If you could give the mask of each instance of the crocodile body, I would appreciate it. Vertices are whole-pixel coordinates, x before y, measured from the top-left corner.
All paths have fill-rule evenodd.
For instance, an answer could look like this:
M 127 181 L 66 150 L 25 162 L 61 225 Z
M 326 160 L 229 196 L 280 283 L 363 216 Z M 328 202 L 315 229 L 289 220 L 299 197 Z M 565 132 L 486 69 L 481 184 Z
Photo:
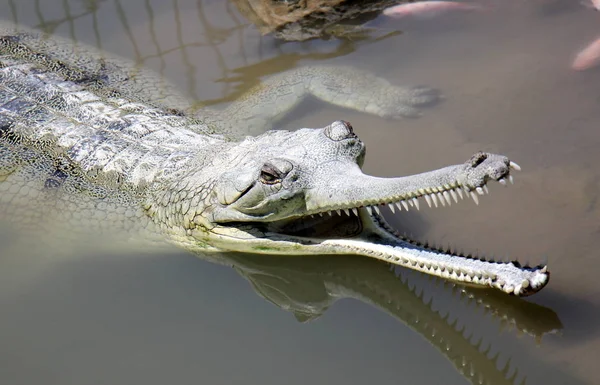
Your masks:
M 465 163 L 408 177 L 378 178 L 361 173 L 366 148 L 347 122 L 336 121 L 323 128 L 303 128 L 295 131 L 267 130 L 307 95 L 341 106 L 389 118 L 416 117 L 420 107 L 436 102 L 439 94 L 426 87 L 398 87 L 374 75 L 346 67 L 305 67 L 276 75 L 222 111 L 193 111 L 186 99 L 152 73 L 92 49 L 4 23 L 0 29 L 0 213 L 25 228 L 61 222 L 86 232 L 113 231 L 134 238 L 165 239 L 193 251 L 232 251 L 278 255 L 359 254 L 445 278 L 495 288 L 519 296 L 535 293 L 547 284 L 549 275 L 545 266 L 524 267 L 515 262 L 496 262 L 434 250 L 401 237 L 384 221 L 379 209 L 382 204 L 402 210 L 426 204 L 450 204 L 453 199 L 483 194 L 489 180 L 505 182 L 519 166 L 503 156 L 478 152 Z M 34 204 L 36 210 L 22 210 Z

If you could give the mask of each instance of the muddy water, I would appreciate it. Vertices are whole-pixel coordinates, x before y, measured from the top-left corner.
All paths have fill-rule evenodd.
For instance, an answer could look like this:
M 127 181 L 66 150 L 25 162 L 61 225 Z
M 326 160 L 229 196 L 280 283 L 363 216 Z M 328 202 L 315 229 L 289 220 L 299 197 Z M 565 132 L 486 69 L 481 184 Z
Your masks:
M 37 234 L 25 234 L 26 242 L 17 242 L 10 227 L 0 231 L 0 382 L 16 384 L 197 383 L 222 384 L 328 383 L 332 384 L 397 383 L 420 384 L 464 384 L 482 379 L 492 384 L 519 383 L 524 377 L 527 384 L 599 384 L 596 353 L 600 347 L 600 286 L 598 282 L 600 239 L 599 175 L 600 69 L 577 73 L 568 68 L 577 51 L 600 35 L 600 16 L 574 1 L 491 1 L 494 11 L 418 21 L 379 18 L 371 23 L 380 35 L 399 29 L 404 33 L 384 39 L 352 39 L 283 44 L 261 35 L 226 1 L 9 1 L 0 2 L 1 17 L 51 31 L 117 53 L 162 73 L 191 97 L 206 104 L 222 105 L 268 74 L 311 63 L 349 64 L 370 70 L 398 84 L 425 84 L 441 88 L 447 99 L 419 119 L 395 122 L 308 101 L 282 123 L 285 128 L 320 127 L 340 118 L 350 121 L 367 146 L 366 172 L 384 176 L 411 174 L 463 161 L 478 149 L 506 154 L 523 167 L 510 189 L 495 185 L 477 208 L 472 202 L 416 213 L 388 215 L 391 224 L 422 239 L 537 262 L 547 259 L 553 275 L 548 288 L 524 302 L 476 292 L 463 292 L 446 284 L 356 258 L 290 260 L 229 256 L 221 266 L 172 249 L 163 252 L 74 250 L 56 252 L 35 247 Z

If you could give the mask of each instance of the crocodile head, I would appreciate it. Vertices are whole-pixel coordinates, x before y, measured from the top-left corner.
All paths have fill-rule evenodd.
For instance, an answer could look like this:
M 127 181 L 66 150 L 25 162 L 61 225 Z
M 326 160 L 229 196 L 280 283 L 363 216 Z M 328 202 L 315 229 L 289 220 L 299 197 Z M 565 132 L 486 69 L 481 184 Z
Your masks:
M 485 193 L 487 181 L 512 182 L 511 169 L 519 169 L 518 165 L 503 156 L 484 153 L 475 154 L 466 163 L 412 176 L 393 178 L 384 178 L 366 175 L 361 170 L 365 155 L 365 146 L 347 122 L 337 121 L 322 129 L 302 129 L 295 131 L 271 131 L 257 137 L 248 138 L 225 151 L 207 167 L 186 177 L 176 186 L 201 186 L 198 191 L 186 196 L 193 202 L 169 206 L 189 209 L 182 215 L 175 213 L 167 216 L 183 219 L 187 237 L 221 250 L 268 254 L 356 254 L 375 258 L 445 278 L 481 286 L 494 287 L 512 295 L 525 296 L 537 292 L 547 284 L 549 277 L 546 266 L 528 267 L 515 262 L 496 262 L 473 256 L 460 255 L 428 247 L 401 236 L 387 224 L 379 210 L 384 204 L 395 210 L 417 209 L 424 204 L 445 205 L 464 197 L 471 197 L 477 201 L 477 195 Z M 171 191 L 169 197 L 182 195 Z

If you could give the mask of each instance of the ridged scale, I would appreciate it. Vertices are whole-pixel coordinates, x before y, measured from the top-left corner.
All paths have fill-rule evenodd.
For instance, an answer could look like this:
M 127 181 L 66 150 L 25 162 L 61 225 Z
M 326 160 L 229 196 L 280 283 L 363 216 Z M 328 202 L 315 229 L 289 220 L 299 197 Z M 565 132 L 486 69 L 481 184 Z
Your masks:
M 64 79 L 61 75 L 39 65 L 26 63 L 9 55 L 2 55 L 0 59 L 0 131 L 4 137 L 14 141 L 26 141 L 40 150 L 65 155 L 92 178 L 100 175 L 118 183 L 127 182 L 136 186 L 143 185 L 156 177 L 174 172 L 190 161 L 200 148 L 221 143 L 221 139 L 211 133 L 207 126 L 197 120 L 137 102 L 132 102 L 120 97 L 118 93 L 103 85 L 101 80 L 92 76 L 79 82 Z

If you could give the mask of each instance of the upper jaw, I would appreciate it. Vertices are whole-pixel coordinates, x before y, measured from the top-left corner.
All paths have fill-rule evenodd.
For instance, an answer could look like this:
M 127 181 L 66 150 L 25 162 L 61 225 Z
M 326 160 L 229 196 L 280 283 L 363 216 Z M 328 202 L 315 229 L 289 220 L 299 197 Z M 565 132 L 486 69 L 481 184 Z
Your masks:
M 374 212 L 379 213 L 379 207 L 387 205 L 393 213 L 397 210 L 409 210 L 409 206 L 420 209 L 421 205 L 427 203 L 429 207 L 456 203 L 465 197 L 471 197 L 477 205 L 479 201 L 478 195 L 488 194 L 487 183 L 493 179 L 506 187 L 508 181 L 513 182 L 511 170 L 517 171 L 521 169 L 519 165 L 503 156 L 480 152 L 473 155 L 466 163 L 407 177 L 391 178 L 380 178 L 363 174 L 359 168 L 346 165 L 342 170 L 329 170 L 331 176 L 318 178 L 326 182 L 307 192 L 306 215 L 321 215 L 334 212 L 358 215 L 357 210 L 365 206 L 370 213 Z

